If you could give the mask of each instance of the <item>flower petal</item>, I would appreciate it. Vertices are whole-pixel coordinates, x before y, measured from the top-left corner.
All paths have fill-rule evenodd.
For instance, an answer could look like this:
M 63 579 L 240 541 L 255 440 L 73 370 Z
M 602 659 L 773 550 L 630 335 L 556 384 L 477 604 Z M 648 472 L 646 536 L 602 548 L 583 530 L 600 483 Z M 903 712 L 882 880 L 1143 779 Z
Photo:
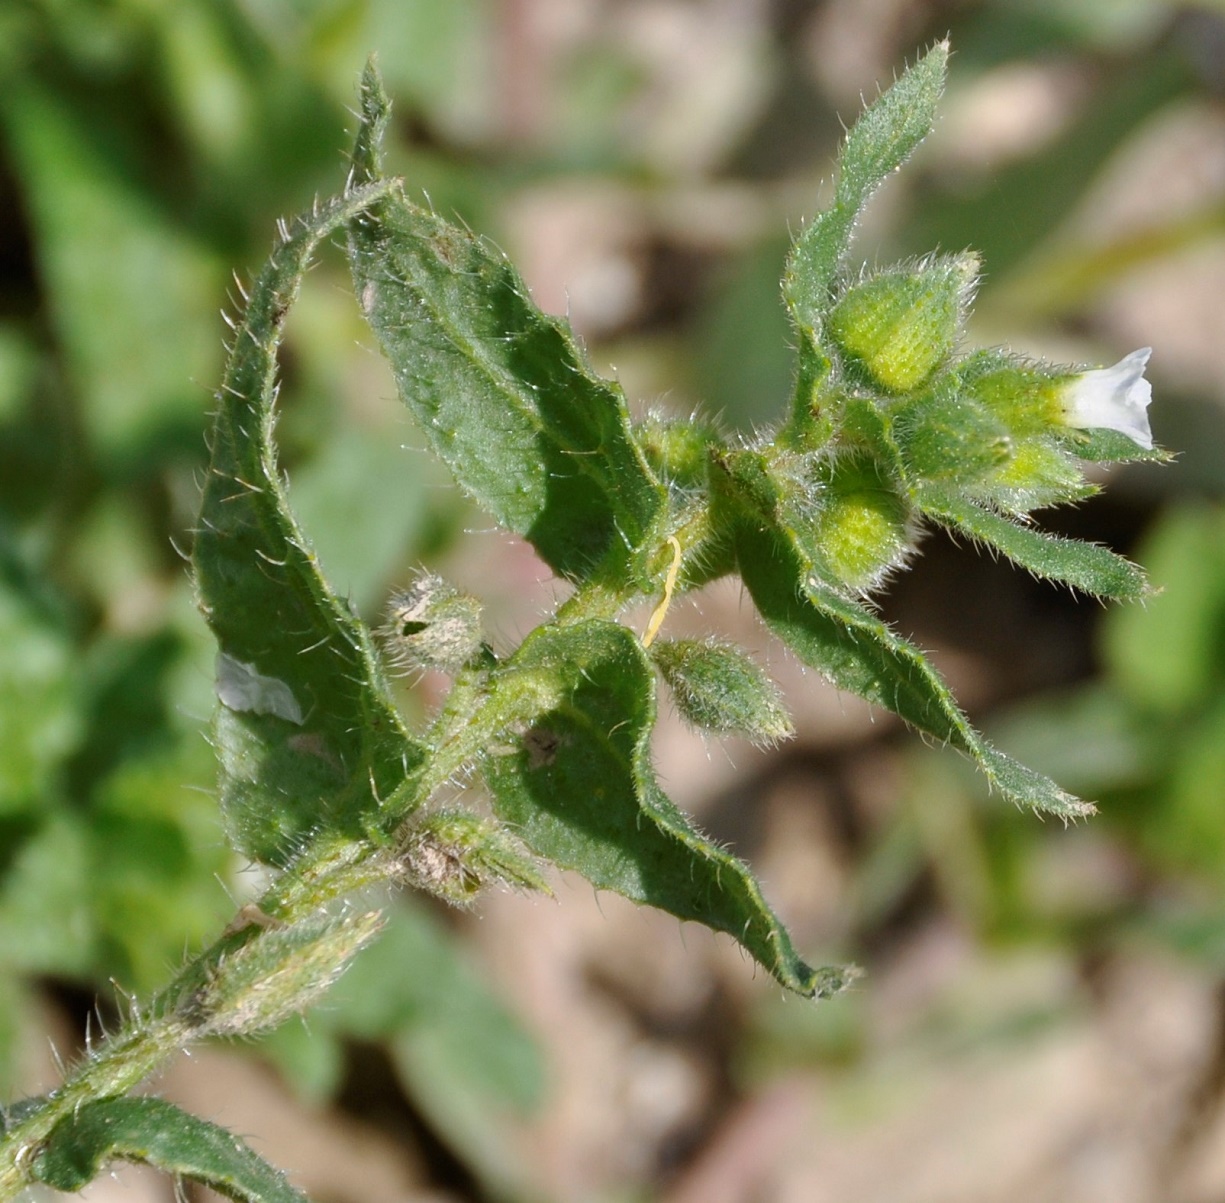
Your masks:
M 1152 399 L 1151 385 L 1142 375 L 1152 352 L 1152 348 L 1142 348 L 1133 352 L 1111 367 L 1087 371 L 1071 380 L 1063 393 L 1064 420 L 1068 425 L 1080 428 L 1106 428 L 1121 432 L 1146 449 L 1154 447 L 1147 411 Z

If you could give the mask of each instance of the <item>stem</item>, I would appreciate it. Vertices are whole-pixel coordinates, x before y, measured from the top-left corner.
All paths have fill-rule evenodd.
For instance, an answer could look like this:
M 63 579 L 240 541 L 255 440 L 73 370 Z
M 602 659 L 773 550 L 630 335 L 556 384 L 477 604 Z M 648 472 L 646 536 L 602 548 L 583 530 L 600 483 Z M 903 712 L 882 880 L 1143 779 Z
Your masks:
M 0 1203 L 5 1203 L 35 1180 L 34 1167 L 39 1149 L 58 1124 L 86 1102 L 126 1094 L 207 1029 L 207 1016 L 196 1013 L 201 995 L 223 959 L 276 931 L 305 919 L 343 895 L 387 879 L 396 872 L 394 855 L 370 842 L 332 840 L 317 845 L 289 866 L 256 904 L 245 907 L 216 941 L 185 966 L 129 1029 L 102 1043 L 71 1072 L 63 1084 L 39 1101 L 6 1130 L 0 1143 Z M 483 663 L 459 674 L 427 740 L 435 750 L 417 772 L 386 800 L 385 812 L 405 819 L 475 758 L 488 741 L 489 729 L 506 700 L 491 683 L 499 668 Z M 570 624 L 595 618 L 611 619 L 639 593 L 613 572 L 588 582 L 557 611 L 554 623 Z M 679 565 L 679 543 L 673 537 L 660 548 L 672 557 L 672 581 Z
M 200 988 L 227 956 L 292 922 L 303 919 L 345 893 L 388 877 L 388 865 L 369 844 L 351 843 L 323 847 L 297 862 L 254 906 L 246 906 L 218 939 L 183 968 L 129 1029 L 103 1042 L 72 1070 L 65 1081 L 4 1132 L 0 1144 L 0 1203 L 6 1203 L 34 1181 L 34 1164 L 39 1148 L 58 1124 L 85 1103 L 103 1098 L 122 1096 L 144 1081 L 175 1053 L 187 1047 L 201 1034 L 203 1018 L 190 1014 Z
M 6 1131 L 0 1146 L 0 1203 L 5 1203 L 33 1181 L 33 1163 L 41 1144 L 58 1124 L 83 1104 L 103 1097 L 123 1095 L 136 1086 L 190 1039 L 190 1030 L 175 1014 L 138 1028 L 108 1041 L 85 1061 L 73 1076 L 47 1096 L 44 1104 Z

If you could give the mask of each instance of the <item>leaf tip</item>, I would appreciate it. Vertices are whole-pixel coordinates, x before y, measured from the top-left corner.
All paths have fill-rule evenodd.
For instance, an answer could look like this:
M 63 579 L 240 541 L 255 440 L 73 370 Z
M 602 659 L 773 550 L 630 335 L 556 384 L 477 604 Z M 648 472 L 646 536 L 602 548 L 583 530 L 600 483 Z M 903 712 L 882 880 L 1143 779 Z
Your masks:
M 368 58 L 362 73 L 359 88 L 359 107 L 360 123 L 353 152 L 350 187 L 379 179 L 382 174 L 381 144 L 391 115 L 391 103 L 377 65 L 377 55 L 372 53 Z
M 825 966 L 817 968 L 804 967 L 807 972 L 807 985 L 799 992 L 815 1001 L 822 1001 L 830 999 L 844 992 L 855 982 L 865 975 L 865 970 L 854 964 L 833 966 Z

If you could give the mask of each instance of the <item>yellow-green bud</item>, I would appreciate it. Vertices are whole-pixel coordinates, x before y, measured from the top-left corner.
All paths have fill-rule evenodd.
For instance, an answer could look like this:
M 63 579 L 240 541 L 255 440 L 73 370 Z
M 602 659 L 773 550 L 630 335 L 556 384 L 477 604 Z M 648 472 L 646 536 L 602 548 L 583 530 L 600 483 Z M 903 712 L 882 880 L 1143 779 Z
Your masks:
M 857 591 L 866 592 L 880 584 L 889 571 L 902 563 L 910 548 L 909 507 L 896 486 L 870 457 L 862 455 L 839 456 L 828 471 L 824 490 L 820 495 L 814 543 L 833 578 Z
M 705 484 L 711 447 L 722 444 L 717 431 L 711 424 L 695 420 L 679 420 L 651 414 L 635 427 L 637 439 L 648 462 L 658 478 L 668 484 L 683 488 L 699 487 Z
M 968 253 L 931 260 L 910 271 L 894 269 L 849 288 L 830 313 L 828 331 L 851 371 L 866 376 L 866 382 L 892 394 L 906 394 L 923 385 L 948 358 L 954 348 L 962 321 L 973 295 L 980 262 Z
M 968 491 L 970 496 L 987 501 L 1003 511 L 1021 515 L 1046 505 L 1076 500 L 1092 494 L 1096 487 L 1086 483 L 1081 467 L 1070 454 L 1047 440 L 1031 437 L 1019 441 L 1007 461 L 975 483 Z
M 1033 364 L 997 351 L 980 351 L 968 357 L 957 367 L 961 394 L 968 402 L 979 405 L 1017 437 L 1044 435 L 1063 424 L 1060 394 L 1067 377 L 1058 375 L 1047 365 Z
M 1007 463 L 1014 451 L 1014 441 L 1007 427 L 973 398 L 958 394 L 956 387 L 942 387 L 901 404 L 892 414 L 892 434 L 910 478 L 918 480 L 940 482 L 972 482 Z

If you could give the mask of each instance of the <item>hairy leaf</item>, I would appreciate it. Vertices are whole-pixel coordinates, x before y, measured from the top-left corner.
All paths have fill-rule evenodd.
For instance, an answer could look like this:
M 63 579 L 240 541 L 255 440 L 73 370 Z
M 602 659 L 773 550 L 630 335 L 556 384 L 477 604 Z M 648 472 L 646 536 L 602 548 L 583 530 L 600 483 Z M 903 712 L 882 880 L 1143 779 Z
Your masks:
M 494 796 L 495 811 L 539 854 L 563 868 L 576 869 L 595 885 L 733 935 L 782 984 L 806 996 L 834 994 L 850 980 L 846 969 L 812 969 L 798 957 L 784 928 L 765 902 L 757 883 L 743 864 L 699 834 L 657 785 L 649 759 L 649 739 L 655 717 L 654 679 L 646 656 L 633 633 L 614 623 L 591 621 L 564 628 L 541 628 L 528 638 L 505 672 L 506 715 L 520 731 L 511 747 L 489 750 L 484 759 L 484 774 Z
M 816 335 L 830 302 L 830 291 L 845 256 L 856 219 L 876 188 L 907 159 L 931 129 L 937 104 L 943 89 L 948 52 L 947 42 L 937 44 L 859 117 L 849 133 L 839 160 L 839 174 L 833 206 L 814 217 L 797 239 L 791 251 L 784 279 L 784 294 L 794 322 L 801 331 Z
M 642 544 L 662 505 L 663 494 L 631 436 L 627 408 L 620 388 L 591 373 L 566 324 L 540 312 L 510 262 L 475 237 L 394 193 L 350 229 L 350 257 L 360 303 L 393 368 L 400 395 L 459 484 L 503 526 L 526 537 L 558 574 L 581 579 L 617 541 L 634 550 Z M 360 181 L 379 178 L 377 143 L 389 106 L 376 73 L 368 67 L 362 89 L 362 119 L 353 168 Z
M 306 1197 L 290 1185 L 284 1176 L 253 1152 L 249 1146 L 227 1130 L 189 1114 L 162 1099 L 143 1097 L 103 1099 L 85 1103 L 53 1129 L 33 1165 L 38 1180 L 61 1191 L 76 1192 L 93 1180 L 108 1161 L 119 1159 L 145 1163 L 168 1173 L 199 1181 L 228 1197 L 246 1203 L 306 1203 Z
M 1064 447 L 1080 460 L 1099 463 L 1146 462 L 1168 463 L 1175 458 L 1170 452 L 1160 447 L 1144 448 L 1127 435 L 1115 430 L 1099 428 L 1089 429 L 1068 428 L 1061 433 L 1060 441 Z
M 1013 520 L 991 512 L 948 493 L 925 489 L 919 499 L 924 513 L 952 531 L 966 535 L 997 550 L 1039 577 L 1065 583 L 1092 595 L 1120 600 L 1138 600 L 1148 592 L 1145 575 L 1139 567 L 1106 548 L 1096 544 L 1062 538 L 1023 526 Z
M 972 757 L 991 784 L 1016 804 L 1068 818 L 1091 814 L 1094 807 L 1062 791 L 1055 783 L 1002 754 L 973 729 L 945 685 L 919 649 L 891 631 L 883 622 L 821 580 L 787 529 L 758 522 L 743 521 L 736 536 L 740 572 L 763 619 L 803 662 L 817 668 L 835 685 L 894 712 L 917 729 L 955 746 Z
M 331 589 L 289 507 L 273 441 L 276 353 L 286 315 L 317 244 L 386 192 L 386 186 L 372 186 L 329 203 L 284 238 L 251 288 L 246 315 L 238 325 L 211 437 L 211 459 L 192 558 L 199 604 L 219 643 L 216 742 L 221 765 L 221 792 L 232 834 L 241 851 L 259 860 L 282 863 L 305 836 L 328 828 L 359 836 L 369 827 L 380 803 L 422 759 L 422 748 L 408 736 L 388 694 L 368 631 Z

